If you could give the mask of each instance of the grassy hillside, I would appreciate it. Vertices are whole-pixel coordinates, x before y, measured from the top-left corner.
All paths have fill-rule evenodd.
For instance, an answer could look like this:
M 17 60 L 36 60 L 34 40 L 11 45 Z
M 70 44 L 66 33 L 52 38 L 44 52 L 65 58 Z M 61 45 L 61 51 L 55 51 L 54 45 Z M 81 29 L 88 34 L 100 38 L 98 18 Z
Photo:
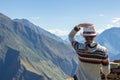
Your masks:
M 27 80 L 29 79 L 25 76 L 33 74 L 36 75 L 37 78 L 34 79 L 34 77 L 31 79 L 38 80 L 40 79 L 47 80 L 63 80 L 67 77 L 74 73 L 73 69 L 74 69 L 76 65 L 75 56 L 73 51 L 71 47 L 63 42 L 59 40 L 58 41 L 54 38 L 50 37 L 50 33 L 48 37 L 46 33 L 46 32 L 43 34 L 39 34 L 41 33 L 35 31 L 34 29 L 29 26 L 25 25 L 25 24 L 20 22 L 14 21 L 2 14 L 0 14 L 0 66 L 1 70 L 4 64 L 5 64 L 4 60 L 6 59 L 6 55 L 9 48 L 19 52 L 18 58 L 15 59 L 19 62 L 15 62 L 20 64 L 16 70 L 16 75 L 15 73 L 12 77 L 12 80 L 16 78 L 16 79 L 18 78 L 20 80 Z M 34 28 L 38 29 L 40 31 L 38 27 L 34 26 Z M 24 79 L 21 78 L 22 75 Z M 12 66 L 10 67 L 13 67 L 15 64 Z M 11 68 L 12 69 L 14 70 L 15 69 Z M 10 54 L 9 51 L 8 53 Z M 10 71 L 5 71 L 8 72 Z M 15 77 L 18 76 L 20 77 Z M 73 65 L 74 63 L 75 65 Z M 5 80 L 4 78 L 3 80 Z M 41 76 L 41 79 L 40 78 Z

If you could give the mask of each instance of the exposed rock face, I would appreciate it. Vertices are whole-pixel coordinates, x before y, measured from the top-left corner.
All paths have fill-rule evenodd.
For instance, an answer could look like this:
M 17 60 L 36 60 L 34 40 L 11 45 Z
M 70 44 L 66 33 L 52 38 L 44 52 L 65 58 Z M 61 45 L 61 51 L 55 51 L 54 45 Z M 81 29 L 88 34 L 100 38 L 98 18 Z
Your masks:
M 73 75 L 77 65 L 76 62 L 76 57 L 75 53 L 71 47 L 70 45 L 66 44 L 63 40 L 56 36 L 50 33 L 31 23 L 27 20 L 23 19 L 22 20 L 16 19 L 18 20 L 12 20 L 8 17 L 0 13 L 0 80 L 63 80 L 67 77 Z

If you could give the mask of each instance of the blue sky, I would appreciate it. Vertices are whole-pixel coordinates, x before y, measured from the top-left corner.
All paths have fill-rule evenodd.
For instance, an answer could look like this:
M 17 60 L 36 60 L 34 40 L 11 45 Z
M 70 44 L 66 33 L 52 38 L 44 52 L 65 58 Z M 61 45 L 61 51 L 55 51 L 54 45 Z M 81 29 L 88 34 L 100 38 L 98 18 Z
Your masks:
M 13 19 L 15 18 L 19 18 L 20 19 L 25 18 L 27 19 L 36 25 L 37 25 L 44 29 L 61 36 L 62 35 L 67 35 L 71 30 L 76 25 L 80 23 L 89 22 L 93 23 L 96 27 L 96 29 L 99 33 L 100 32 L 108 28 L 115 26 L 120 26 L 120 0 L 1 0 L 0 3 L 0 12 L 4 14 Z

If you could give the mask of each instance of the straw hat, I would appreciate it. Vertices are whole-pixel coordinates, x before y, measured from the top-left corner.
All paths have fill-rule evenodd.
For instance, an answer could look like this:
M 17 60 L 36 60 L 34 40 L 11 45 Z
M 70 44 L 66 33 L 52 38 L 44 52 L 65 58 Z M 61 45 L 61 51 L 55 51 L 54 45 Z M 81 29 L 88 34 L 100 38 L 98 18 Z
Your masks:
M 94 26 L 89 26 L 87 27 L 83 27 L 83 33 L 80 34 L 83 36 L 96 36 L 97 34 L 95 30 Z

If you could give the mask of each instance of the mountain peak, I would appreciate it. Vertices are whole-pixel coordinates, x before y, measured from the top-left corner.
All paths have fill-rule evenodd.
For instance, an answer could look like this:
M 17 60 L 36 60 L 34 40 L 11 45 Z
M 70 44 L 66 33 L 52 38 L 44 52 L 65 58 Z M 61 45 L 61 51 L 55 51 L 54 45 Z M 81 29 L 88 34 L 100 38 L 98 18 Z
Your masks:
M 9 17 L 1 13 L 0 14 L 0 18 L 3 18 L 1 19 L 0 20 L 5 19 L 10 19 L 11 20 Z
M 0 23 L 3 24 L 8 24 L 12 22 L 10 18 L 9 17 L 4 15 L 5 14 L 0 13 Z
M 26 19 L 14 19 L 14 21 L 24 24 L 26 26 L 30 26 L 28 27 L 35 26 L 35 25 L 28 20 Z
M 110 60 L 113 60 L 118 58 L 116 57 L 120 55 L 119 45 L 120 47 L 120 41 L 119 43 L 120 37 L 119 33 L 120 31 L 120 27 L 113 27 L 111 28 L 106 30 L 99 35 L 96 39 L 96 42 L 97 40 L 100 44 L 105 46 L 108 50 L 108 52 L 110 56 Z
M 120 27 L 114 27 L 107 29 L 102 33 L 107 32 L 108 33 L 112 32 L 112 34 L 115 30 L 116 33 L 116 31 L 120 31 Z
M 31 28 L 33 30 L 37 33 L 42 34 L 51 38 L 51 37 L 56 40 L 59 41 L 63 41 L 61 38 L 45 30 L 40 27 L 35 25 L 28 20 L 26 19 L 14 19 L 15 22 L 17 22 L 21 23 L 27 27 Z

